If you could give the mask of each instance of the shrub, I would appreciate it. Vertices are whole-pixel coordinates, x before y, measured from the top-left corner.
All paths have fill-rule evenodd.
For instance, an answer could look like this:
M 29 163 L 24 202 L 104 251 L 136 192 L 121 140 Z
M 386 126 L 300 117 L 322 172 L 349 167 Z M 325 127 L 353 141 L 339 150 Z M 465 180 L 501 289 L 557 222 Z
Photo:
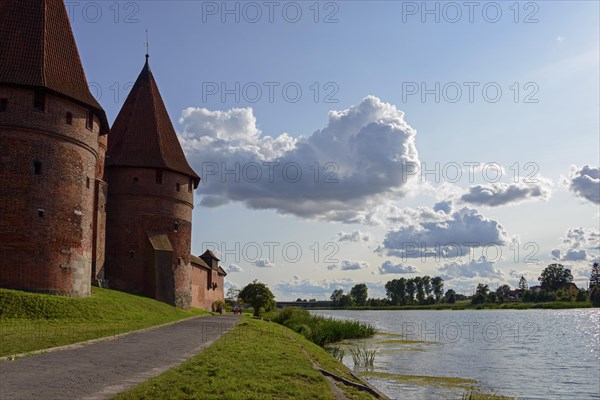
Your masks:
M 367 338 L 372 336 L 376 333 L 376 329 L 371 325 L 362 323 L 358 321 L 346 320 L 338 320 L 331 318 L 327 318 L 320 316 L 311 315 L 307 310 L 289 307 L 282 310 L 273 318 L 273 321 L 289 328 L 301 334 L 309 340 L 323 347 L 328 344 L 338 342 L 345 339 Z
M 588 297 L 586 291 L 582 289 L 580 289 L 577 294 L 576 299 L 577 302 L 584 302 L 588 300 Z

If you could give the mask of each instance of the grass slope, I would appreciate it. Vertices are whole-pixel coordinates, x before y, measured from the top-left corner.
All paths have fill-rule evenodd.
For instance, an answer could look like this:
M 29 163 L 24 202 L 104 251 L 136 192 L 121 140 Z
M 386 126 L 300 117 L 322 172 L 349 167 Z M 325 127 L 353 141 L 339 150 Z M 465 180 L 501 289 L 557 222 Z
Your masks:
M 179 320 L 192 316 L 208 314 L 203 310 L 184 311 L 155 300 L 122 292 L 94 287 L 90 298 L 76 298 L 30 293 L 4 289 L 0 289 L 0 356 L 27 352 L 54 347 L 117 334 Z
M 296 333 L 280 325 L 244 316 L 234 329 L 212 345 L 181 365 L 161 375 L 142 384 L 128 392 L 118 395 L 115 400 L 154 399 L 201 399 L 205 400 L 218 399 L 260 400 L 273 398 L 282 399 L 335 399 L 332 390 L 324 377 L 313 367 L 313 363 L 330 372 L 356 382 L 355 378 L 349 373 L 347 368 L 332 357 L 323 349 Z M 348 399 L 372 399 L 370 395 L 354 389 L 338 386 Z

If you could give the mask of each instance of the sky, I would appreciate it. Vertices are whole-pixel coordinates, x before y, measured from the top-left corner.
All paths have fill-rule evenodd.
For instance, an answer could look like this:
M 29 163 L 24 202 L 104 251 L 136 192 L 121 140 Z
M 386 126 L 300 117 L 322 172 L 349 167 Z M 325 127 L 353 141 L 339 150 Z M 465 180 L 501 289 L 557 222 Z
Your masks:
M 392 279 L 422 275 L 443 276 L 447 288 L 469 295 L 480 281 L 493 288 L 506 282 L 514 287 L 522 274 L 534 286 L 543 267 L 555 261 L 571 268 L 576 284 L 585 287 L 591 263 L 600 257 L 599 3 L 595 1 L 475 2 L 329 1 L 265 2 L 237 1 L 65 1 L 91 89 L 113 122 L 143 64 L 148 30 L 150 64 L 190 165 L 203 177 L 194 202 L 192 252 L 216 251 L 227 273 L 227 286 L 241 287 L 255 279 L 266 282 L 279 300 L 326 299 L 337 287 L 347 291 L 356 283 L 366 283 L 371 297 L 385 296 L 384 283 Z

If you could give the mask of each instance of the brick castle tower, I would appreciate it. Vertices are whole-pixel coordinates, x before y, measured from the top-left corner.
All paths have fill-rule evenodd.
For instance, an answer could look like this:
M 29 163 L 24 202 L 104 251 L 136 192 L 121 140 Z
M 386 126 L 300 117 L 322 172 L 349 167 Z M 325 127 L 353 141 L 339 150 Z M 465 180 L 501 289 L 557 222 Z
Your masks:
M 188 307 L 191 303 L 191 232 L 194 189 L 198 186 L 200 179 L 187 162 L 149 66 L 147 54 L 145 64 L 112 127 L 106 161 L 108 189 L 106 261 L 105 276 L 111 288 L 145 295 L 181 307 Z
M 104 196 L 106 185 L 103 180 L 104 157 L 109 126 L 104 111 L 90 93 L 63 0 L 0 0 L 0 287 L 88 297 L 93 274 L 101 270 L 104 256 Z

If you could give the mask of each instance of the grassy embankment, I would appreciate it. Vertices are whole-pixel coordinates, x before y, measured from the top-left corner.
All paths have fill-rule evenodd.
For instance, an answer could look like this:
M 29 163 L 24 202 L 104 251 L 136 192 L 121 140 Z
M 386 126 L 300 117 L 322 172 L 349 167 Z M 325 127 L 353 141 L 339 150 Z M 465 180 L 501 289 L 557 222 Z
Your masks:
M 375 307 L 371 306 L 362 306 L 364 307 L 355 306 L 345 309 L 356 310 L 470 310 L 493 309 L 515 309 L 519 310 L 532 309 L 561 309 L 584 308 L 592 308 L 590 301 L 582 302 L 543 302 L 539 303 L 527 302 L 484 303 L 484 304 L 473 305 L 469 300 L 465 301 L 458 301 L 453 304 L 444 303 L 427 305 L 388 306 Z
M 334 391 L 341 391 L 347 399 L 373 399 L 370 394 L 340 383 L 332 384 L 314 367 L 319 367 L 340 377 L 356 383 L 360 383 L 345 366 L 333 358 L 323 349 L 297 333 L 281 325 L 244 316 L 234 329 L 202 352 L 175 368 L 128 391 L 119 395 L 114 400 L 153 399 L 244 399 L 335 399 Z
M 22 353 L 75 343 L 118 334 L 175 321 L 194 316 L 208 314 L 207 311 L 195 309 L 184 311 L 154 300 L 117 291 L 93 287 L 91 298 L 76 298 L 28 293 L 19 291 L 0 289 L 0 356 Z

